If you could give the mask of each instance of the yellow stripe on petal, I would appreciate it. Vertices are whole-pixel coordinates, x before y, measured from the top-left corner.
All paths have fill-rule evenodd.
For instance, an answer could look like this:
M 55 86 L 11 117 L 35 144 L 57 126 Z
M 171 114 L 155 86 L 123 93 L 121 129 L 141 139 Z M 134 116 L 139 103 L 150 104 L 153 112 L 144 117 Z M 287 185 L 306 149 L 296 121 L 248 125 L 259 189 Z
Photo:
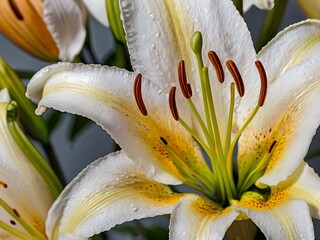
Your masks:
M 238 213 L 229 207 L 225 209 L 222 208 L 214 202 L 204 198 L 200 196 L 190 194 L 182 198 L 181 199 L 173 211 L 171 215 L 170 228 L 170 239 L 181 240 L 208 239 L 223 239 L 226 231 L 238 215 Z
M 43 97 L 39 103 L 39 111 L 43 109 L 42 106 L 55 108 L 55 109 L 83 115 L 95 121 L 111 134 L 111 135 L 131 159 L 133 159 L 148 176 L 163 183 L 176 184 L 198 175 L 210 177 L 211 173 L 197 144 L 189 133 L 177 122 L 173 119 L 168 102 L 168 96 L 149 80 L 143 77 L 139 92 L 139 101 L 144 101 L 147 113 L 142 114 L 134 99 L 137 94 L 134 90 L 134 74 L 113 68 L 98 66 L 86 66 L 79 64 L 57 64 L 42 70 L 34 77 L 28 88 L 40 92 L 32 93 L 32 98 Z M 187 171 L 182 173 L 181 168 Z M 143 100 L 141 100 L 140 90 Z M 209 182 L 205 178 L 204 182 Z
M 145 176 L 123 152 L 117 152 L 109 155 L 96 161 L 90 165 L 84 170 L 68 185 L 50 210 L 46 224 L 48 237 L 58 237 L 66 234 L 72 236 L 80 238 L 86 238 L 98 233 L 108 230 L 118 224 L 136 219 L 171 213 L 172 209 L 183 195 L 173 193 L 170 188 L 154 181 Z

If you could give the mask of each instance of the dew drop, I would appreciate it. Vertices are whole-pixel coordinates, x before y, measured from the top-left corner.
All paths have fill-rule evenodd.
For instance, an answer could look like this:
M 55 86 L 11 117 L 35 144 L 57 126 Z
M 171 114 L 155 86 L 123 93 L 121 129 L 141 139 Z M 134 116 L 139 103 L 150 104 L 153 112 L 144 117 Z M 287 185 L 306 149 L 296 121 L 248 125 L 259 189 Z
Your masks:
M 157 32 L 155 36 L 158 38 L 158 36 L 159 38 L 161 34 L 159 33 L 161 32 Z
M 153 42 L 152 47 L 154 50 L 155 48 L 155 44 Z
M 131 207 L 135 213 L 136 212 L 138 211 L 138 207 L 134 206 L 136 205 L 131 204 Z

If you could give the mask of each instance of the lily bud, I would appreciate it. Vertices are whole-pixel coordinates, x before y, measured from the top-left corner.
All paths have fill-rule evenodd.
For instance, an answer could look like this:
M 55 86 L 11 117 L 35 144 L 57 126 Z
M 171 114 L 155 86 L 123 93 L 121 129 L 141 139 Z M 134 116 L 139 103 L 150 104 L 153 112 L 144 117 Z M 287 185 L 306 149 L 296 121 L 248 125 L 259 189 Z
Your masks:
M 317 0 L 298 0 L 299 3 L 301 7 L 306 14 L 309 18 L 320 18 L 320 2 Z
M 17 102 L 20 107 L 21 111 L 19 118 L 21 122 L 30 136 L 44 143 L 48 143 L 48 131 L 45 123 L 43 119 L 35 114 L 35 106 L 25 95 L 26 90 L 24 86 L 19 78 L 6 62 L 0 57 L 0 89 L 7 88 L 9 91 L 12 98 Z
M 9 0 L 7 1 L 2 1 L 0 8 L 0 31 L 8 37 L 13 42 L 24 50 L 41 59 L 47 61 L 54 61 L 58 59 L 59 51 L 43 19 L 42 2 L 41 0 L 26 1 L 24 0 Z

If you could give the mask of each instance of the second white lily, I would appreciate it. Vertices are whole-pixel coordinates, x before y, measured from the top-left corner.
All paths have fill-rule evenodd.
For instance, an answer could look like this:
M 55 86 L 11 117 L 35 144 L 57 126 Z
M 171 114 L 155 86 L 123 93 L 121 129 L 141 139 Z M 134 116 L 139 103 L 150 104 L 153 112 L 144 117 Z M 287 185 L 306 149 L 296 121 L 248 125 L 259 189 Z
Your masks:
M 248 28 L 230 0 L 206 0 L 199 3 L 194 0 L 174 1 L 122 0 L 121 5 L 125 30 L 133 67 L 136 73 L 110 67 L 78 64 L 59 64 L 47 67 L 37 73 L 28 86 L 28 96 L 34 101 L 39 103 L 37 113 L 42 114 L 47 107 L 82 115 L 91 118 L 111 134 L 123 150 L 98 160 L 82 172 L 67 187 L 51 209 L 47 223 L 47 235 L 53 238 L 74 236 L 80 238 L 86 238 L 123 222 L 167 213 L 171 213 L 170 239 L 222 239 L 231 224 L 249 218 L 261 229 L 268 239 L 312 239 L 314 235 L 311 217 L 319 219 L 320 200 L 320 179 L 303 160 L 313 136 L 320 122 L 320 111 L 318 104 L 320 98 L 319 21 L 306 21 L 291 26 L 280 33 L 256 56 Z M 183 183 L 199 193 L 176 194 L 163 184 L 176 185 Z M 238 143 L 237 168 L 233 167 L 233 154 Z M 201 147 L 209 159 L 208 164 L 202 154 Z M 176 86 L 180 86 L 180 91 L 176 91 Z

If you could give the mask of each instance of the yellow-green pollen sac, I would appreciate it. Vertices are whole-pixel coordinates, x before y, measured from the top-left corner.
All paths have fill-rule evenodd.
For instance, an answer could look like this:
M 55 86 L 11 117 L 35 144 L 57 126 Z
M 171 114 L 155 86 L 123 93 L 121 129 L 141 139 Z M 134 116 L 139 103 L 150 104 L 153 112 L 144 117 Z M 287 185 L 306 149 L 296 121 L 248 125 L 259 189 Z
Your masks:
M 219 126 L 209 79 L 208 67 L 203 65 L 202 50 L 202 36 L 200 32 L 195 32 L 192 37 L 190 44 L 197 60 L 203 100 L 202 101 L 204 109 L 204 120 L 201 116 L 192 99 L 192 88 L 187 79 L 185 64 L 183 60 L 179 62 L 178 71 L 178 78 L 181 91 L 202 131 L 205 139 L 201 138 L 180 116 L 177 107 L 175 98 L 176 90 L 175 86 L 171 87 L 169 94 L 169 105 L 173 118 L 180 123 L 187 132 L 189 132 L 202 148 L 209 159 L 210 164 L 207 163 L 207 168 L 201 171 L 193 169 L 187 158 L 181 156 L 175 147 L 169 143 L 165 137 L 160 137 L 163 146 L 168 153 L 172 161 L 183 178 L 183 182 L 190 187 L 195 189 L 202 193 L 209 198 L 219 203 L 223 206 L 231 203 L 233 199 L 240 200 L 241 196 L 248 190 L 257 192 L 256 194 L 264 194 L 265 190 L 261 190 L 254 186 L 255 183 L 264 173 L 277 145 L 277 141 L 274 140 L 265 153 L 261 157 L 258 164 L 251 168 L 248 173 L 235 181 L 234 175 L 238 175 L 239 169 L 234 169 L 234 152 L 238 141 L 241 135 L 263 105 L 267 94 L 267 77 L 263 65 L 258 59 L 255 64 L 260 76 L 261 84 L 259 99 L 257 99 L 257 104 L 242 126 L 231 141 L 233 116 L 235 105 L 235 87 L 240 97 L 244 96 L 245 92 L 245 87 L 240 73 L 235 63 L 231 60 L 226 61 L 227 68 L 234 80 L 230 85 L 230 100 L 229 111 L 225 141 L 221 138 Z M 140 111 L 144 116 L 148 115 L 147 109 L 142 98 L 141 87 L 142 75 L 138 74 L 135 80 L 134 87 L 134 93 L 137 105 Z M 214 68 L 219 82 L 223 85 L 225 77 L 224 71 L 220 60 L 216 52 L 210 51 L 208 57 Z

